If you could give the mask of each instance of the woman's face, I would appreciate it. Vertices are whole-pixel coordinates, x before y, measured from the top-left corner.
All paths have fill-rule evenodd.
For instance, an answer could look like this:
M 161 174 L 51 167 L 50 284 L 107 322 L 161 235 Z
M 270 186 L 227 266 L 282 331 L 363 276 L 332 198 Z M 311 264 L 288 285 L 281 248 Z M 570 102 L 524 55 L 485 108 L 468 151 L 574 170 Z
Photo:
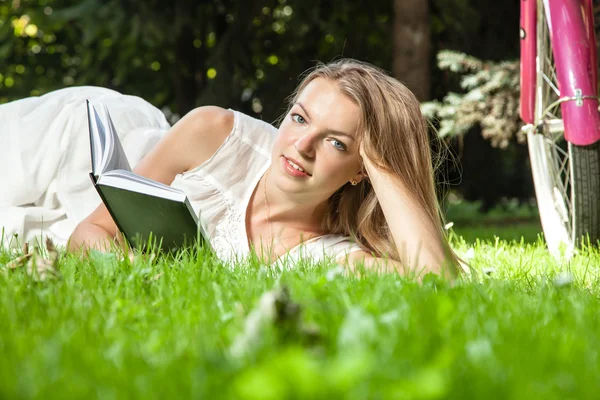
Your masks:
M 297 101 L 286 116 L 279 129 L 279 134 L 274 144 L 272 156 L 272 167 L 269 176 L 281 191 L 295 195 L 308 201 L 324 201 L 343 185 L 354 179 L 358 181 L 362 178 L 357 132 L 360 112 L 358 106 L 338 89 L 337 83 L 323 78 L 317 78 L 310 82 L 301 93 Z

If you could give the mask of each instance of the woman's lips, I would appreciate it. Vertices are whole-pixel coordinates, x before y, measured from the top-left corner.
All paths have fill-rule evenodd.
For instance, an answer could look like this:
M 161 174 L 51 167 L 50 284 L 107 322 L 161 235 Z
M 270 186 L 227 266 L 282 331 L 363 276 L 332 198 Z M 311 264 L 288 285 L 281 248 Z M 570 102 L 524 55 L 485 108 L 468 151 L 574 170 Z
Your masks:
M 281 159 L 282 165 L 285 171 L 290 175 L 294 177 L 311 177 L 308 173 L 298 170 L 292 166 L 289 161 L 293 162 L 298 165 L 295 161 L 291 159 L 288 161 L 288 159 L 284 156 L 282 156 Z

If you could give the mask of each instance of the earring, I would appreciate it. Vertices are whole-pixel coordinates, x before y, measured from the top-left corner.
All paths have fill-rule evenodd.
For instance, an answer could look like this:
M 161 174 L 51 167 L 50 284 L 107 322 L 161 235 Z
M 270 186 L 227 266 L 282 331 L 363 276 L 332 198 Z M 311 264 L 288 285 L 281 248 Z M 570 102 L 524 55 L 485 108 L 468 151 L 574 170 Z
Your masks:
M 355 180 L 351 180 L 350 182 L 352 186 L 355 186 L 359 183 Z

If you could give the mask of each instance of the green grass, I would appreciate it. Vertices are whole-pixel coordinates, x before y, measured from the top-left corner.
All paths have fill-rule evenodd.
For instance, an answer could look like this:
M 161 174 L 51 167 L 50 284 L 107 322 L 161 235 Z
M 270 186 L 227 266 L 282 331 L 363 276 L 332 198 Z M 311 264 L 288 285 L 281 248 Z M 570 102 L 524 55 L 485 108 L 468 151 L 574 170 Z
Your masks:
M 488 241 L 493 242 L 498 238 L 501 240 L 509 242 L 519 242 L 532 244 L 537 242 L 541 238 L 543 238 L 541 231 L 540 223 L 537 221 L 533 222 L 512 223 L 501 226 L 487 223 L 478 223 L 472 222 L 469 224 L 455 224 L 453 228 L 457 235 L 461 236 L 466 243 L 473 244 L 478 241 Z
M 507 200 L 485 213 L 480 210 L 481 202 L 468 202 L 454 197 L 449 200 L 445 210 L 445 217 L 453 226 L 453 230 L 468 243 L 474 243 L 478 240 L 484 240 L 494 241 L 498 238 L 510 242 L 514 241 L 528 243 L 534 243 L 538 241 L 542 230 L 537 209 L 534 205 L 520 204 L 514 200 Z
M 136 259 L 133 263 L 96 252 L 88 261 L 62 254 L 60 261 L 60 279 L 36 282 L 22 269 L 0 275 L 0 398 L 223 398 L 260 399 L 315 398 L 381 399 L 494 398 L 538 399 L 595 398 L 600 390 L 598 295 L 600 252 L 588 248 L 569 261 L 557 261 L 548 254 L 541 241 L 508 242 L 498 238 L 516 234 L 513 228 L 495 228 L 497 239 L 468 241 L 453 235 L 453 246 L 469 259 L 477 274 L 451 285 L 430 275 L 421 285 L 393 275 L 379 276 L 363 272 L 362 278 L 342 276 L 334 265 L 299 265 L 283 272 L 264 267 L 251 260 L 232 269 L 208 254 Z M 308 337 L 293 320 L 280 319 L 264 325 L 239 355 L 232 355 L 231 346 L 245 331 L 245 320 L 263 293 L 284 285 L 289 289 L 291 300 L 301 306 L 301 324 L 319 332 Z M 0 265 L 15 257 L 0 253 Z

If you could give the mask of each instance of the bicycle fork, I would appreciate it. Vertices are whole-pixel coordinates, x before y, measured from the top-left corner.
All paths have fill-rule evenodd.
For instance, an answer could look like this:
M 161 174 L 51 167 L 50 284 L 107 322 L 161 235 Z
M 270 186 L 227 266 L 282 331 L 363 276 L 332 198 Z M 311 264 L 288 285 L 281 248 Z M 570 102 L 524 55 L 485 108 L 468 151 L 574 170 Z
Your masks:
M 583 146 L 592 144 L 600 140 L 600 116 L 598 108 L 597 83 L 597 56 L 592 7 L 592 0 L 521 0 L 521 69 L 520 73 L 521 81 L 520 116 L 527 125 L 524 130 L 534 130 L 553 135 L 564 132 L 565 139 L 573 144 Z M 559 100 L 548 106 L 548 110 L 560 103 L 562 119 L 544 119 L 547 110 L 540 110 L 541 120 L 535 121 L 536 87 L 535 83 L 539 73 L 537 59 L 537 21 L 538 3 L 543 3 L 549 27 L 551 44 L 555 62 L 558 88 L 554 88 L 559 94 Z

